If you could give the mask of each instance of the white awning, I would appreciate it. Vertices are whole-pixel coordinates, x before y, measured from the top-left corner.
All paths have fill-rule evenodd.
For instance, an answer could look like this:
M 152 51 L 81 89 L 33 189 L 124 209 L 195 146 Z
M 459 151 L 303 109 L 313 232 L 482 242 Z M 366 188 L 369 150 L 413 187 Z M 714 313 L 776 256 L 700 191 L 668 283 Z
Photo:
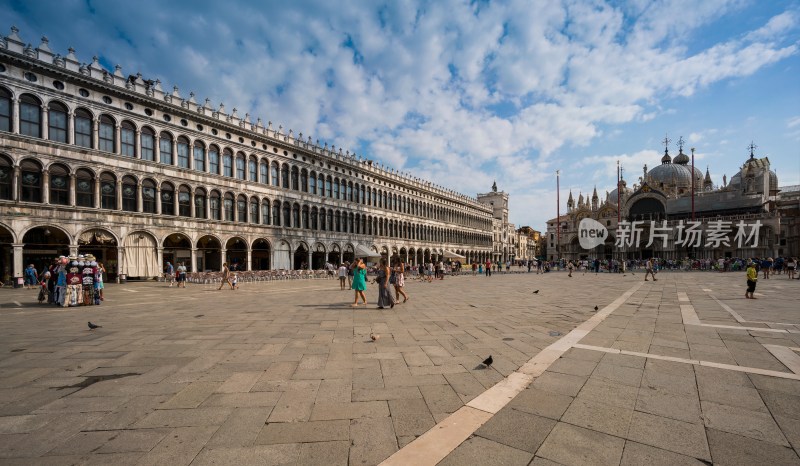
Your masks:
M 445 258 L 452 259 L 464 260 L 467 258 L 466 257 L 457 253 L 451 251 L 445 250 L 443 254 Z
M 357 245 L 355 249 L 355 257 L 365 258 L 369 259 L 370 258 L 374 258 L 378 259 L 382 256 L 379 253 L 365 246 L 361 245 Z

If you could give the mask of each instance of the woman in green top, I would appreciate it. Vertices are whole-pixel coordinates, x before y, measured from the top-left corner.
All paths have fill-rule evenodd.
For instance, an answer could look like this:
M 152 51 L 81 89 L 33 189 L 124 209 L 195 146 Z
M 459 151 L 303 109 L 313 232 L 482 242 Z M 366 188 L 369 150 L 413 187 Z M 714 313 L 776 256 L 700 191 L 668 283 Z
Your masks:
M 750 261 L 747 268 L 746 272 L 747 278 L 747 290 L 744 296 L 749 299 L 758 299 L 753 296 L 756 287 L 758 276 L 754 262 Z
M 354 303 L 350 306 L 357 307 L 359 297 L 361 297 L 363 303 L 366 307 L 367 303 L 364 291 L 366 290 L 366 267 L 362 259 L 358 259 L 353 266 L 353 279 L 351 288 L 355 291 Z

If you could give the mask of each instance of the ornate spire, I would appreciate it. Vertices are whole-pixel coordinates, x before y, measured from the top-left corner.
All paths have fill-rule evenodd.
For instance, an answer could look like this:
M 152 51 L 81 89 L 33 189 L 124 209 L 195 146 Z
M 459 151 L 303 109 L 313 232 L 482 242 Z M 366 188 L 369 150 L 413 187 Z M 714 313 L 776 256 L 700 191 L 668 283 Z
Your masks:
M 755 158 L 754 154 L 754 150 L 759 146 L 756 146 L 751 140 L 751 144 L 747 147 L 749 149 L 750 153 L 750 160 L 754 159 Z
M 497 186 L 496 181 L 494 181 L 492 187 L 492 192 L 497 192 Z

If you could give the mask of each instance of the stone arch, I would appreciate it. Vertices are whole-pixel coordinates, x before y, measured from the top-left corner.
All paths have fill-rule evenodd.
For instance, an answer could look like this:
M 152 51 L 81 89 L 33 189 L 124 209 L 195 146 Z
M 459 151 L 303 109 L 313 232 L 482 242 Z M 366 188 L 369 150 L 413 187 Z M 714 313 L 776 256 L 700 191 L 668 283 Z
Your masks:
M 222 256 L 221 252 L 222 246 L 222 242 L 217 236 L 209 234 L 203 236 L 197 240 L 196 245 L 197 252 L 196 256 L 197 264 L 198 271 L 218 271 L 222 269 Z
M 293 257 L 293 261 L 292 265 L 295 270 L 305 270 L 309 268 L 308 260 L 309 252 L 309 248 L 308 244 L 303 241 L 299 241 L 296 246 L 294 250 Z
M 125 274 L 129 277 L 135 277 L 145 279 L 153 278 L 159 276 L 162 270 L 158 263 L 157 244 L 156 238 L 149 232 L 142 230 L 138 230 L 132 232 L 125 237 L 123 244 L 124 247 L 119 270 L 121 274 Z
M 179 262 L 187 266 L 187 270 L 191 271 L 191 257 L 192 241 L 187 235 L 180 233 L 173 233 L 166 236 L 162 242 L 162 261 L 164 266 L 169 261 L 176 269 Z
M 269 270 L 271 267 L 271 256 L 272 246 L 268 239 L 262 237 L 254 240 L 251 246 L 251 270 Z
M 275 269 L 284 269 L 288 270 L 291 269 L 291 245 L 285 240 L 279 240 L 275 246 L 274 257 L 274 265 Z
M 117 276 L 119 265 L 118 250 L 119 240 L 116 234 L 109 230 L 104 228 L 91 228 L 77 234 L 78 254 L 92 254 L 97 262 L 102 262 L 108 274 L 108 280 L 115 280 Z

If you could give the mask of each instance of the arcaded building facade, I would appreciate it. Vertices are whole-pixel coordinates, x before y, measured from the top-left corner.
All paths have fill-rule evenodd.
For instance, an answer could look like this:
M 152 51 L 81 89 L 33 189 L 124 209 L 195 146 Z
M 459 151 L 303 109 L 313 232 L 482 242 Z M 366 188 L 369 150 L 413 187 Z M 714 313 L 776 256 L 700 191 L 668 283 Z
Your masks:
M 224 261 L 242 270 L 322 268 L 326 262 L 337 263 L 361 255 L 385 255 L 413 263 L 459 255 L 473 261 L 493 257 L 493 209 L 474 198 L 381 166 L 369 160 L 284 130 L 219 105 L 213 108 L 208 100 L 198 102 L 192 93 L 183 97 L 177 88 L 165 93 L 159 82 L 102 68 L 97 61 L 82 65 L 71 48 L 65 57 L 52 52 L 45 37 L 38 47 L 25 46 L 14 27 L 10 35 L 0 40 L 0 270 L 9 277 L 20 277 L 25 266 L 32 263 L 39 269 L 55 256 L 91 253 L 104 263 L 112 276 L 153 277 L 160 274 L 166 262 L 184 262 L 190 271 L 219 270 Z

